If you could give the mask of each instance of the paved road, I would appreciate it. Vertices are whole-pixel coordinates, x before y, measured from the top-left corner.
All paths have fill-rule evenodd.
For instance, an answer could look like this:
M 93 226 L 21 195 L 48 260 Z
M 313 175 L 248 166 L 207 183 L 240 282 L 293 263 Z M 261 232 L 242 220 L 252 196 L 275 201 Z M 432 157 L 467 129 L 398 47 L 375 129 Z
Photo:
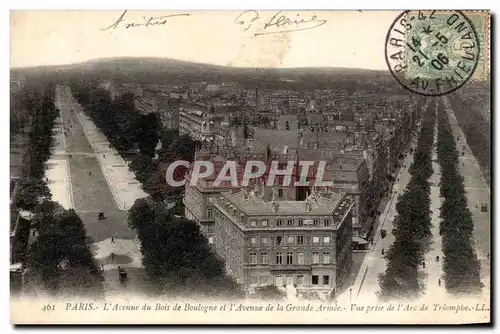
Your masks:
M 128 227 L 127 216 L 127 211 L 121 210 L 116 202 L 99 161 L 74 111 L 77 104 L 68 87 L 58 86 L 56 92 L 61 114 L 61 120 L 68 134 L 64 138 L 64 147 L 59 147 L 57 152 L 58 156 L 64 156 L 69 162 L 69 173 L 71 180 L 71 190 L 75 210 L 83 221 L 88 235 L 92 242 L 92 250 L 96 259 L 103 266 L 105 279 L 104 283 L 106 298 L 116 300 L 132 293 L 142 293 L 146 282 L 144 270 L 141 263 L 141 254 L 135 241 L 136 233 Z M 129 272 L 127 284 L 121 284 L 118 279 L 117 265 L 127 268 Z M 107 217 L 103 220 L 98 220 L 98 212 L 104 212 Z
M 393 186 L 391 196 L 384 210 L 380 216 L 376 233 L 374 239 L 374 246 L 366 255 L 353 285 L 342 294 L 339 299 L 355 301 L 356 299 L 365 303 L 376 303 L 378 299 L 376 294 L 379 290 L 378 276 L 385 271 L 386 267 L 386 262 L 382 254 L 382 250 L 387 251 L 394 241 L 394 237 L 391 232 L 393 228 L 393 223 L 394 219 L 397 214 L 396 207 L 398 197 L 406 187 L 411 178 L 408 170 L 413 161 L 413 154 L 409 153 L 406 157 L 396 177 L 396 181 Z M 381 229 L 385 229 L 388 233 L 383 240 L 380 236 Z M 416 144 L 416 139 L 414 136 L 412 146 Z M 429 101 L 424 107 L 427 108 Z
M 78 119 L 72 109 L 75 102 L 70 92 L 66 89 L 58 87 L 57 93 L 61 103 L 61 120 L 67 132 L 65 150 L 68 157 L 74 205 L 75 209 L 84 222 L 89 236 L 95 243 L 111 237 L 118 238 L 132 239 L 136 236 L 127 225 L 126 219 L 127 215 L 125 211 L 120 210 L 116 203 L 104 176 L 99 163 Z M 103 220 L 97 220 L 99 212 L 104 212 L 107 218 Z

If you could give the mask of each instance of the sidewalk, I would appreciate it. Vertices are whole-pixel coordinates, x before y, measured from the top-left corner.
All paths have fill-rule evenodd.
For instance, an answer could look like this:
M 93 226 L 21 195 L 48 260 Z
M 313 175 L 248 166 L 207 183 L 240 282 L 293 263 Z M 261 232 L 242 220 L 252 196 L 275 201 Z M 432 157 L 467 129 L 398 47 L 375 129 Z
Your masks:
M 491 263 L 488 254 L 490 254 L 491 220 L 490 216 L 491 206 L 491 194 L 490 187 L 484 178 L 479 165 L 467 143 L 466 138 L 459 125 L 456 119 L 447 96 L 443 96 L 443 100 L 445 108 L 448 114 L 449 120 L 455 140 L 459 137 L 457 141 L 457 149 L 459 153 L 459 168 L 464 180 L 464 184 L 468 201 L 468 207 L 472 215 L 474 223 L 474 237 L 476 252 L 481 264 L 481 281 L 485 286 L 483 290 L 483 295 L 489 295 L 490 289 L 490 269 Z M 488 212 L 481 212 L 481 204 L 486 204 Z
M 128 210 L 134 203 L 136 199 L 149 196 L 142 190 L 140 182 L 137 181 L 134 173 L 129 170 L 126 163 L 115 149 L 111 147 L 105 135 L 100 132 L 88 116 L 84 114 L 83 108 L 76 102 L 71 94 L 71 102 L 72 106 L 88 140 L 92 147 L 101 166 L 102 171 L 110 187 L 112 193 L 118 206 L 122 210 Z
M 47 162 L 45 175 L 47 179 L 47 184 L 52 195 L 52 200 L 61 204 L 66 209 L 75 208 L 72 189 L 70 169 L 67 158 L 65 137 L 63 131 L 62 125 L 64 124 L 61 112 L 61 103 L 58 94 L 54 104 L 59 111 L 59 116 L 55 121 L 53 132 L 53 146 L 51 149 L 51 157 Z
M 398 197 L 405 189 L 411 178 L 408 170 L 413 161 L 413 153 L 408 153 L 405 157 L 402 166 L 399 170 L 391 190 L 391 196 L 384 210 L 380 216 L 375 233 L 372 248 L 368 250 L 353 285 L 342 292 L 337 298 L 338 303 L 347 305 L 351 302 L 362 300 L 363 303 L 378 303 L 378 298 L 376 294 L 379 290 L 378 276 L 386 270 L 386 262 L 382 254 L 382 250 L 387 251 L 395 240 L 392 234 L 393 222 L 397 214 L 396 207 Z M 387 233 L 384 239 L 379 236 L 382 229 L 386 229 Z M 418 141 L 414 136 L 412 146 Z
M 373 246 L 367 253 L 353 285 L 338 296 L 345 301 L 353 300 L 351 302 L 362 300 L 363 303 L 378 302 L 377 293 L 379 290 L 378 276 L 386 270 L 386 261 L 382 253 L 382 249 L 386 252 L 396 239 L 392 236 L 393 223 L 394 219 L 397 215 L 396 206 L 398 197 L 405 189 L 411 178 L 411 176 L 408 170 L 413 162 L 413 153 L 408 153 L 405 158 L 403 164 L 396 177 L 397 181 L 393 184 L 391 197 L 385 209 L 379 217 L 379 222 L 375 233 Z M 385 239 L 380 238 L 380 232 L 383 228 L 387 231 Z M 412 138 L 413 143 L 412 146 L 415 146 L 418 140 L 418 135 Z M 428 108 L 430 101 L 429 99 L 423 108 Z M 419 128 L 416 133 L 421 133 Z M 352 288 L 352 292 L 348 291 Z

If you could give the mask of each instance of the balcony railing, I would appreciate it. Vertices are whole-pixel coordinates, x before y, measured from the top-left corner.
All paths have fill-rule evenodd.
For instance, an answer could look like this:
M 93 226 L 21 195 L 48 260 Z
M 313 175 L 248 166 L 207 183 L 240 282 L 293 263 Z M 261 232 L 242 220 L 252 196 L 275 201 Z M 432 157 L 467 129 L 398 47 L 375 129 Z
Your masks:
M 291 270 L 301 270 L 310 271 L 311 269 L 311 265 L 288 264 L 273 264 L 269 266 L 269 267 L 271 271 Z

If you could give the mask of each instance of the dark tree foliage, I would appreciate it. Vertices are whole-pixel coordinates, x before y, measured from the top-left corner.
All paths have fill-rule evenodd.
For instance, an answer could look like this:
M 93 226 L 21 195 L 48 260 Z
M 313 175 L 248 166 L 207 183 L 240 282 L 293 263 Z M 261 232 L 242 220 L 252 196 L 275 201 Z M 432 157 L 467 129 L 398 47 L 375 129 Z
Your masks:
M 418 268 L 424 259 L 425 249 L 425 241 L 431 234 L 430 185 L 428 180 L 433 173 L 431 157 L 434 137 L 435 119 L 435 112 L 430 103 L 428 109 L 425 111 L 417 145 L 412 164 L 409 169 L 411 179 L 404 192 L 399 198 L 396 207 L 398 215 L 394 222 L 394 228 L 392 232 L 395 238 L 394 242 L 386 253 L 387 268 L 385 272 L 379 276 L 380 291 L 379 296 L 382 300 L 403 299 L 410 299 L 418 296 L 423 288 L 418 279 Z
M 158 117 L 154 112 L 149 114 L 139 116 L 135 135 L 137 141 L 138 141 L 141 154 L 146 155 L 150 157 L 154 157 L 155 153 L 155 148 L 158 142 L 159 138 L 160 125 Z
M 33 211 L 38 204 L 51 199 L 50 191 L 43 179 L 45 174 L 45 163 L 49 159 L 52 140 L 52 130 L 58 113 L 52 101 L 54 96 L 53 85 L 49 83 L 42 88 L 29 86 L 21 95 L 23 99 L 23 106 L 27 111 L 30 127 L 27 146 L 23 154 L 22 165 L 22 173 L 18 185 L 18 189 L 12 200 L 11 207 L 11 228 L 16 231 L 13 241 L 12 253 L 14 262 L 20 259 L 25 255 L 29 237 L 30 225 L 28 221 L 22 220 L 20 226 L 15 228 L 19 209 Z
M 444 198 L 441 208 L 441 216 L 440 232 L 443 242 L 442 248 L 444 256 L 443 267 L 445 286 L 448 292 L 457 295 L 477 294 L 481 292 L 483 285 L 480 280 L 480 263 L 474 248 L 473 235 L 474 224 L 468 204 L 463 182 L 463 178 L 460 174 L 458 167 L 458 154 L 455 140 L 444 105 L 441 100 L 438 106 L 438 158 L 441 169 L 441 181 L 440 194 Z
M 103 288 L 102 283 L 104 279 L 89 247 L 86 231 L 83 222 L 73 209 L 65 210 L 56 202 L 47 202 L 38 206 L 34 221 L 39 234 L 37 239 L 31 246 L 29 250 L 26 265 L 28 276 L 37 284 L 41 283 L 50 293 L 61 295 L 71 294 L 75 296 L 86 297 L 90 296 L 94 297 L 103 296 Z
M 33 211 L 37 205 L 41 202 L 51 199 L 51 194 L 49 189 L 45 182 L 40 179 L 29 177 L 20 180 L 18 184 L 18 190 L 15 196 L 13 205 L 14 204 L 16 207 L 24 210 Z
M 151 157 L 143 154 L 139 154 L 134 156 L 131 161 L 129 165 L 130 170 L 134 172 L 138 181 L 145 183 L 154 173 L 156 168 L 155 163 Z
M 34 94 L 34 97 L 27 103 L 31 108 L 31 130 L 29 134 L 29 142 L 23 158 L 23 176 L 41 179 L 45 173 L 45 162 L 50 158 L 50 150 L 52 142 L 52 130 L 58 113 L 52 101 L 53 95 L 52 86 L 49 86 L 44 95 Z
M 128 219 L 130 227 L 136 230 L 141 243 L 141 250 L 143 257 L 143 264 L 150 278 L 155 284 L 157 289 L 156 293 L 160 293 L 170 295 L 193 295 L 207 297 L 238 297 L 242 295 L 240 286 L 230 277 L 226 275 L 224 261 L 217 256 L 211 249 L 206 239 L 195 222 L 182 218 L 175 218 L 160 205 L 149 199 L 138 199 L 130 210 Z

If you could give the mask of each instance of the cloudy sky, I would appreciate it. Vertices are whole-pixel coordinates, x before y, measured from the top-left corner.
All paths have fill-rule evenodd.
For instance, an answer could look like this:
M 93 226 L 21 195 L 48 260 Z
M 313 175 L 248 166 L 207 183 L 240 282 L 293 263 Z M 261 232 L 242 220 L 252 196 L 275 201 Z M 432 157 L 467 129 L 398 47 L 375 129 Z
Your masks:
M 244 13 L 240 11 L 192 11 L 176 12 L 128 11 L 122 17 L 123 11 L 12 11 L 11 16 L 11 67 L 66 64 L 75 63 L 97 58 L 130 56 L 147 57 L 160 57 L 230 66 L 253 67 L 294 67 L 329 66 L 387 70 L 384 58 L 384 44 L 387 31 L 399 12 L 377 11 L 356 11 L 334 12 L 318 11 L 310 12 L 285 11 L 271 19 L 278 11 L 252 11 Z M 152 19 L 149 23 L 166 23 L 161 25 L 126 27 L 132 23 L 141 24 L 156 16 L 176 15 L 168 18 Z M 305 21 L 298 24 L 293 23 L 278 27 L 272 24 L 278 21 L 283 23 L 286 18 L 278 19 L 282 14 L 290 20 Z M 304 29 L 300 31 L 285 33 L 275 33 L 287 29 Z M 264 29 L 266 23 L 271 23 L 268 27 Z

